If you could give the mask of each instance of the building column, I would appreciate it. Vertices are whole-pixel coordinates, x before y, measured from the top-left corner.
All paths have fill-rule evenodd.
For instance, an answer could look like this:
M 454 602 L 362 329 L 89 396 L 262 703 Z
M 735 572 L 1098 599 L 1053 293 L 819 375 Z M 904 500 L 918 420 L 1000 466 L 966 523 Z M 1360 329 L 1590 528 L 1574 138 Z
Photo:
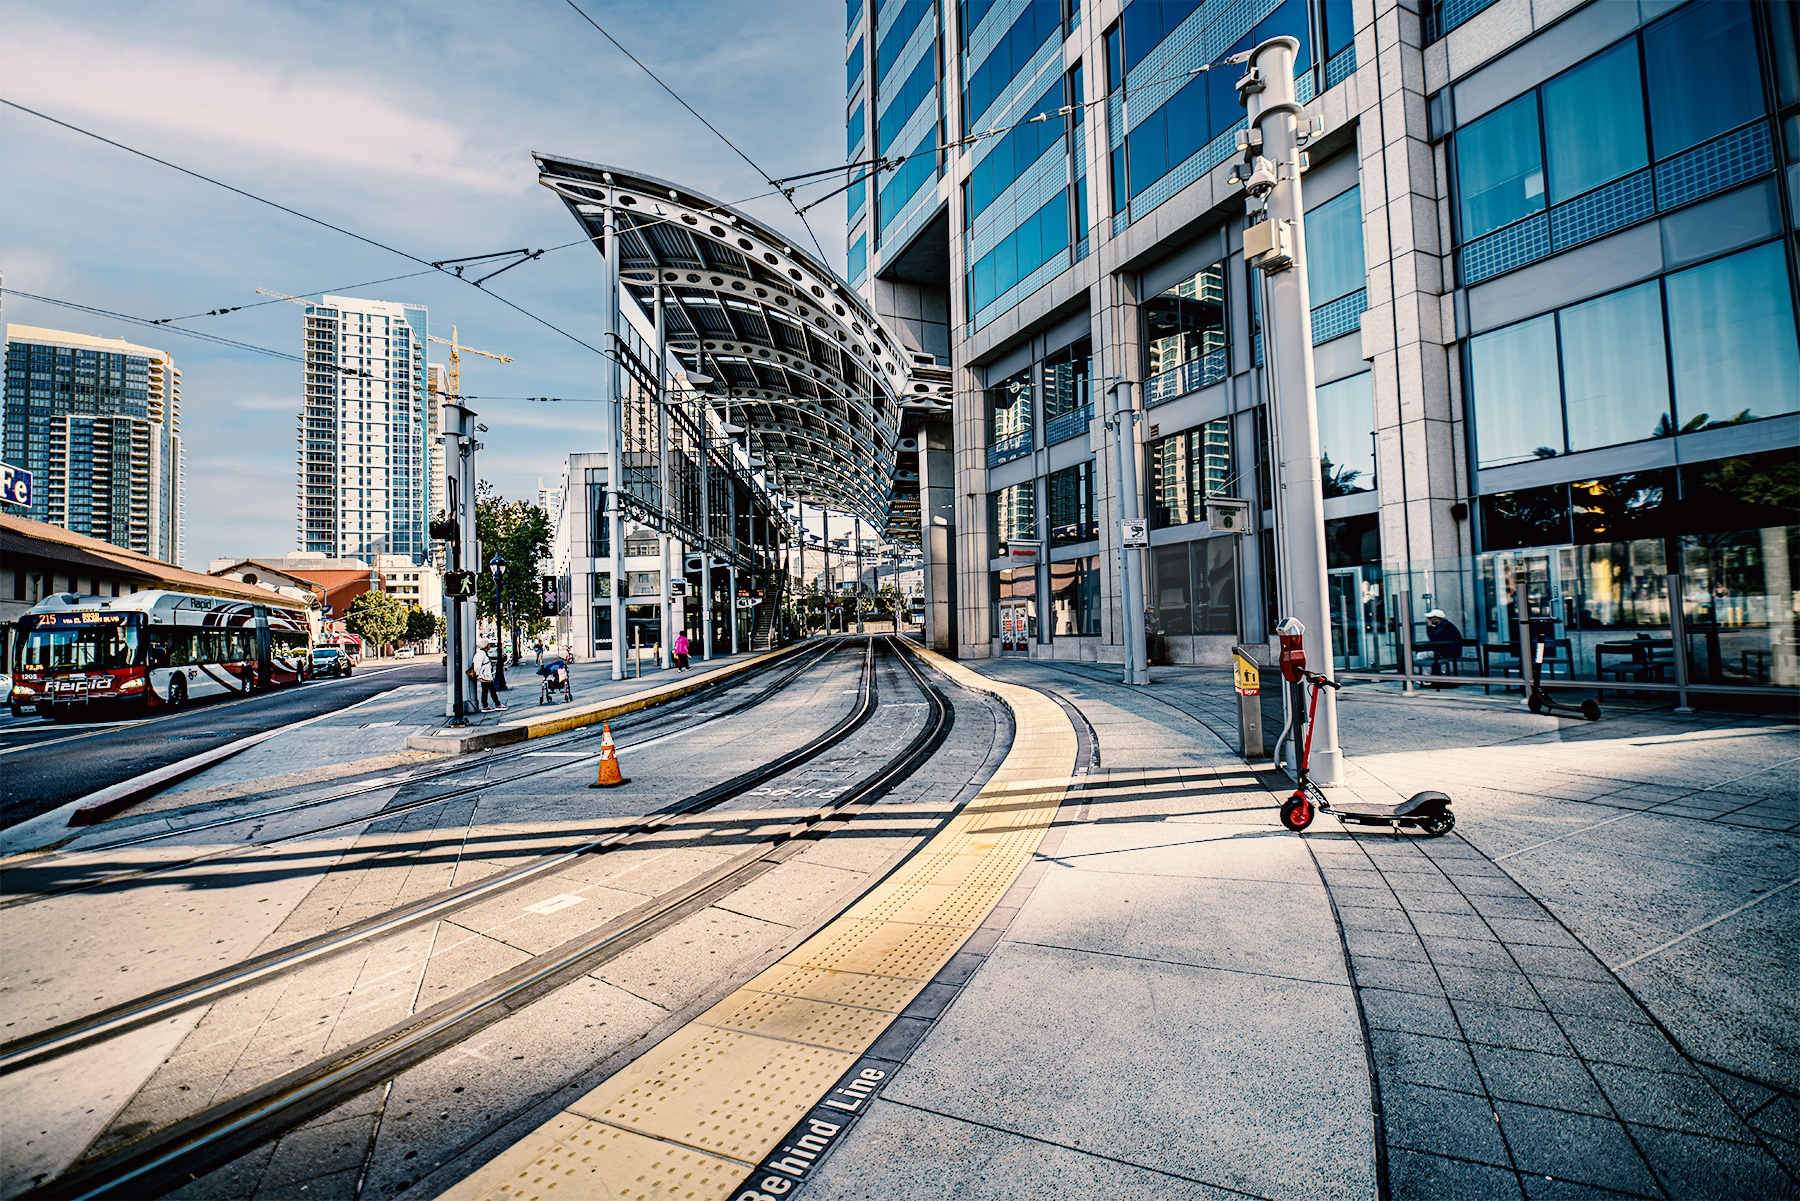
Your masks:
M 957 404 L 954 413 L 954 463 L 953 530 L 959 569 L 955 577 L 957 657 L 986 658 L 992 655 L 992 628 L 989 580 L 992 540 L 988 507 L 986 394 L 978 371 L 959 366 L 954 373 Z
M 920 426 L 918 437 L 919 474 L 921 495 L 921 548 L 923 564 L 924 643 L 937 653 L 956 655 L 956 530 L 955 481 L 956 465 L 951 442 L 953 420 L 933 417 Z

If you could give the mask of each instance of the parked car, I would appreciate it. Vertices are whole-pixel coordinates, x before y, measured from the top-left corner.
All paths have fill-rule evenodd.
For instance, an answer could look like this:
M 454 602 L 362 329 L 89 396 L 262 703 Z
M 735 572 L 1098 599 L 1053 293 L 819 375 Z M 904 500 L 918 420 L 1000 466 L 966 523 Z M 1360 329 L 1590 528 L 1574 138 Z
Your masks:
M 394 659 L 409 659 L 417 656 L 417 651 L 415 647 L 405 646 L 397 649 L 394 653 Z
M 316 647 L 311 651 L 311 673 L 312 678 L 331 677 L 347 677 L 352 674 L 353 662 L 338 646 Z

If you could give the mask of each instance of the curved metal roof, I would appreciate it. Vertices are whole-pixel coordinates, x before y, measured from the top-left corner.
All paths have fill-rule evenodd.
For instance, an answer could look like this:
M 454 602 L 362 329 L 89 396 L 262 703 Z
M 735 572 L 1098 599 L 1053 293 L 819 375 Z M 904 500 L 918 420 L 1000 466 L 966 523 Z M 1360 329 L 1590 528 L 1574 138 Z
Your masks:
M 539 153 L 540 183 L 560 195 L 603 254 L 605 210 L 613 208 L 618 231 L 621 283 L 648 312 L 658 283 L 663 287 L 667 344 L 685 368 L 714 378 L 709 394 L 730 404 L 731 421 L 747 428 L 750 453 L 761 457 L 772 488 L 794 499 L 861 516 L 898 539 L 918 540 L 916 477 L 911 461 L 901 462 L 902 424 L 908 410 L 949 411 L 951 404 L 950 374 L 930 357 L 909 353 L 874 317 L 858 295 L 829 269 L 747 214 L 696 192 L 623 169 Z

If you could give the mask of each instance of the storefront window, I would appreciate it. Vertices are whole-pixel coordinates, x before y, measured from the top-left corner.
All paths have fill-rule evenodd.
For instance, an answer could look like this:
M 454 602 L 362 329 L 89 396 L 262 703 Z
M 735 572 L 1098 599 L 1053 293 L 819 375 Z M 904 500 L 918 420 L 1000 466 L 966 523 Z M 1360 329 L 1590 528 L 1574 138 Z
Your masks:
M 1151 551 L 1153 634 L 1176 636 L 1193 634 L 1214 635 L 1238 634 L 1235 537 L 1218 537 L 1156 548 Z
M 1054 637 L 1097 635 L 1101 632 L 1099 558 L 1095 556 L 1054 563 L 1049 566 L 1052 631 Z

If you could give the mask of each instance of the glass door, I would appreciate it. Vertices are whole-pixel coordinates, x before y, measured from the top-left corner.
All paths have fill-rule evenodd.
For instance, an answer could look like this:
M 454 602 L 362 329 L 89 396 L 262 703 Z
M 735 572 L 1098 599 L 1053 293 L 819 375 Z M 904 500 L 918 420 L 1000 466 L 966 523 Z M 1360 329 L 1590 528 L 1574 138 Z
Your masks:
M 1328 572 L 1328 588 L 1333 666 L 1340 670 L 1367 670 L 1374 648 L 1374 631 L 1369 597 L 1365 595 L 1366 588 L 1362 566 L 1334 569 Z

